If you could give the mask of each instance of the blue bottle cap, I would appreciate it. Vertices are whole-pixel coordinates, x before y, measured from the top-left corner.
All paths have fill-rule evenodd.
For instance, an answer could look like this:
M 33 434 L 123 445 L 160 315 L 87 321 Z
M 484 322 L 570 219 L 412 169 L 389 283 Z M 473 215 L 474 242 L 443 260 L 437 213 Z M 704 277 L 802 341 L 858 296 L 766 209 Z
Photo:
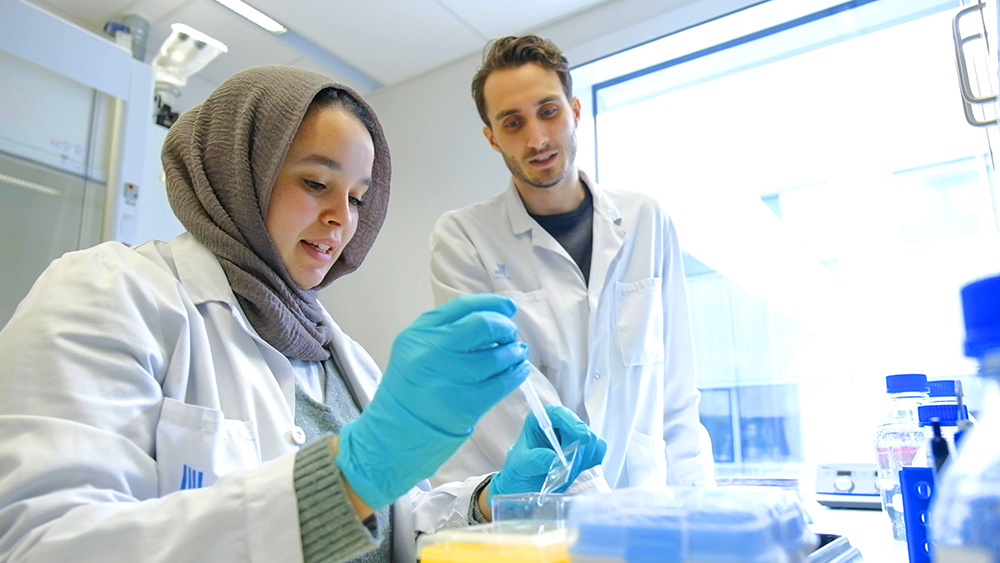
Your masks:
M 919 426 L 931 426 L 931 418 L 939 418 L 941 426 L 957 426 L 958 420 L 968 419 L 968 411 L 966 405 L 926 405 L 918 407 Z
M 965 346 L 965 355 L 971 357 L 980 357 L 992 349 L 1000 348 L 1000 275 L 974 282 L 965 286 L 961 292 L 966 333 Z
M 928 393 L 929 391 L 928 382 L 925 374 L 895 374 L 886 376 L 886 385 L 888 393 L 919 392 Z
M 957 380 L 928 380 L 929 397 L 954 397 L 958 398 L 963 396 L 961 381 Z

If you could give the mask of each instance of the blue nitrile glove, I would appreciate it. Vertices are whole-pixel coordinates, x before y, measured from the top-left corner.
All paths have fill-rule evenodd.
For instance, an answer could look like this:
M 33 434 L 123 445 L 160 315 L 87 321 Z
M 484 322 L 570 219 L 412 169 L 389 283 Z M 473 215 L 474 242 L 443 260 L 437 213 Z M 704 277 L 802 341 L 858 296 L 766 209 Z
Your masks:
M 508 451 L 502 470 L 494 475 L 488 487 L 488 503 L 497 494 L 540 492 L 553 462 L 558 458 L 532 412 L 526 418 L 521 434 L 516 442 Z M 561 446 L 564 450 L 574 442 L 578 443 L 568 481 L 553 492 L 563 492 L 570 486 L 580 473 L 601 463 L 606 451 L 606 442 L 594 434 L 587 425 L 570 410 L 559 405 L 546 405 L 545 408 Z
M 527 346 L 517 340 L 517 327 L 510 318 L 517 310 L 512 300 L 492 293 L 461 296 L 422 315 L 397 336 L 393 344 L 388 365 L 376 393 L 359 418 L 344 425 L 341 429 L 337 465 L 360 498 L 373 509 L 392 503 L 420 480 L 430 477 L 470 434 L 479 418 L 496 403 L 517 387 L 529 374 Z

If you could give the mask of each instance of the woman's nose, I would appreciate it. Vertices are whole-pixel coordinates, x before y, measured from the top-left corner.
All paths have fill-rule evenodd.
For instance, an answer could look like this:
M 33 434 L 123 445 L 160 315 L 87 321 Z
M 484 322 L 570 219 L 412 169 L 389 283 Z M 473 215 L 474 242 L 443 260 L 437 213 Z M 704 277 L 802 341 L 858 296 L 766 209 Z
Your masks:
M 348 195 L 338 196 L 327 198 L 323 203 L 323 209 L 321 213 L 321 221 L 329 225 L 345 225 L 349 223 L 351 219 L 349 200 Z

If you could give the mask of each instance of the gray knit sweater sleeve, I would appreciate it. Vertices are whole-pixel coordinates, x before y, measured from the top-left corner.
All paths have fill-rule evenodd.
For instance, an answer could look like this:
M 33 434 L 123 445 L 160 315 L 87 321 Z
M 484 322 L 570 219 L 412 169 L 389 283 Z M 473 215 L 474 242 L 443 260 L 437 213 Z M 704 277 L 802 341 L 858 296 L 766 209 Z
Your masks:
M 349 560 L 374 549 L 380 544 L 352 508 L 342 476 L 336 464 L 329 440 L 319 439 L 297 451 L 294 464 L 294 484 L 297 497 L 301 536 L 305 563 Z

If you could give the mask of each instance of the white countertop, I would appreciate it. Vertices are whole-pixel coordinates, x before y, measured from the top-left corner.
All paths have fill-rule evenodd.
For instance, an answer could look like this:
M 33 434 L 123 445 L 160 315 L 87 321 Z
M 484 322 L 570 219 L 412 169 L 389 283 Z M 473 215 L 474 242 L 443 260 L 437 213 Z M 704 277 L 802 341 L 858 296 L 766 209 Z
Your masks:
M 853 546 L 857 547 L 866 563 L 908 563 L 907 547 L 905 542 L 896 542 L 893 538 L 891 524 L 887 515 L 882 511 L 850 509 L 837 509 L 825 507 L 813 501 L 805 501 L 804 505 L 814 522 L 810 526 L 813 532 L 845 536 Z

